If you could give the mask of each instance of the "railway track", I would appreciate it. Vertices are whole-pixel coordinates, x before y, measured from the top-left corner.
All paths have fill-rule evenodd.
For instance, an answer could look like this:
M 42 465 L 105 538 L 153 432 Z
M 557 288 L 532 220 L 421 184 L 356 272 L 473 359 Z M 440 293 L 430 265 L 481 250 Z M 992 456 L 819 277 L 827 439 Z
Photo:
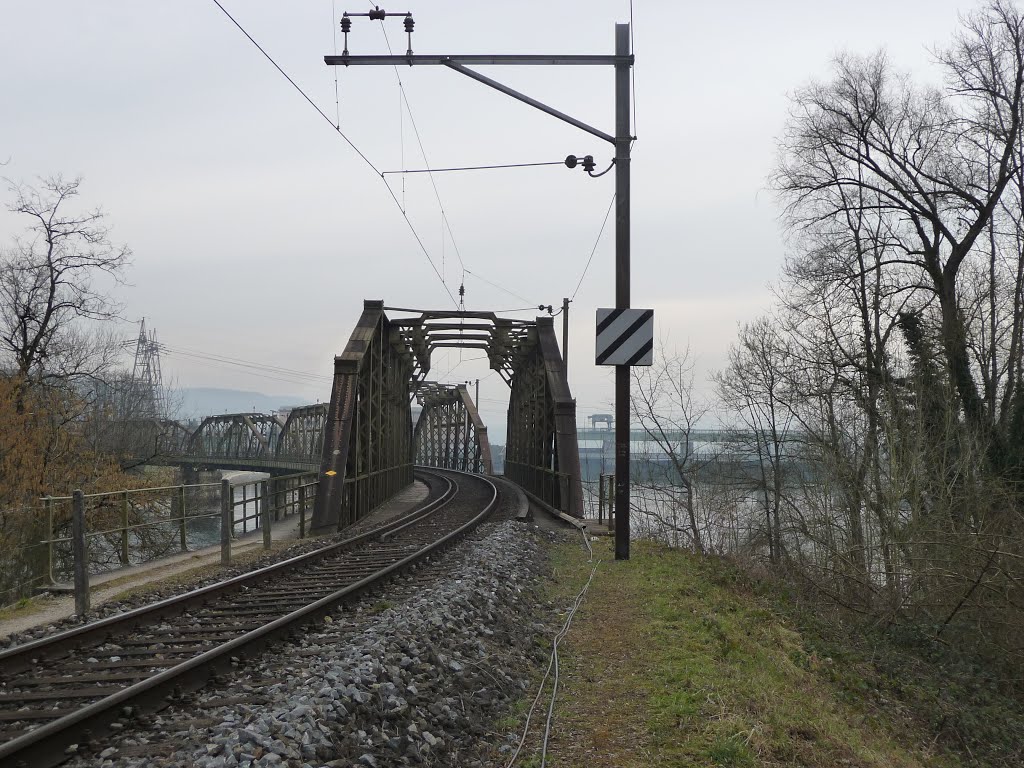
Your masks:
M 450 544 L 479 524 L 498 503 L 496 484 L 479 475 L 420 471 L 432 487 L 427 502 L 405 515 L 331 545 L 234 578 L 46 638 L 0 652 L 0 766 L 53 766 L 65 761 L 71 744 L 98 743 L 114 722 L 161 709 L 170 701 L 202 687 L 212 678 L 229 672 L 271 643 L 294 635 L 300 626 L 316 620 Z

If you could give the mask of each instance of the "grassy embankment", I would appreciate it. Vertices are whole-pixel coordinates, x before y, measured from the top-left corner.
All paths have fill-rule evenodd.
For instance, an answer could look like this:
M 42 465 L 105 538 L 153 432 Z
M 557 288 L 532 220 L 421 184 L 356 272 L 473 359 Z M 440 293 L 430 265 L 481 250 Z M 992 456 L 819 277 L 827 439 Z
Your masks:
M 1024 735 L 1022 707 L 960 671 L 928 663 L 893 640 L 828 625 L 795 609 L 780 584 L 753 581 L 726 560 L 697 557 L 649 543 L 635 543 L 630 562 L 614 562 L 608 543 L 602 541 L 594 550 L 603 561 L 562 650 L 561 685 L 547 763 L 554 768 L 631 768 L 638 766 L 843 766 L 870 768 L 1020 765 Z M 585 551 L 576 543 L 554 548 L 551 596 L 559 605 L 568 605 L 590 573 Z M 541 764 L 535 753 L 522 764 L 528 767 Z

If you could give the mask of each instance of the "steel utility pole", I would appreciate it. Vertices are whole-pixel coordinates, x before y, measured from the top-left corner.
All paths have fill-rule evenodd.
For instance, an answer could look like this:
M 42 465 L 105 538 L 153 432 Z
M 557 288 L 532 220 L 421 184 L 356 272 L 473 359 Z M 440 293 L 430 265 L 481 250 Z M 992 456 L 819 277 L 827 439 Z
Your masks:
M 411 14 L 390 14 L 376 7 L 371 13 L 343 13 L 341 25 L 345 40 L 343 54 L 324 56 L 325 63 L 330 66 L 381 65 L 442 65 L 495 89 L 612 144 L 615 148 L 616 198 L 616 309 L 630 308 L 630 146 L 633 139 L 630 128 L 630 69 L 634 61 L 630 49 L 630 24 L 615 24 L 615 55 L 549 55 L 527 54 L 469 55 L 416 55 L 412 53 L 411 36 L 414 26 Z M 612 65 L 615 73 L 615 136 L 600 130 L 471 69 L 466 65 Z M 615 542 L 615 559 L 628 559 L 630 547 L 630 365 L 616 365 L 615 370 L 615 406 L 616 472 L 615 505 L 617 520 Z M 348 36 L 355 16 L 363 16 L 382 21 L 388 16 L 402 16 L 409 39 L 408 52 L 404 55 L 349 55 Z M 575 158 L 569 157 L 566 164 L 574 168 Z
M 570 300 L 564 296 L 562 306 L 563 319 L 562 340 L 562 351 L 563 363 L 565 368 L 566 380 L 568 379 L 568 324 L 569 306 Z
M 630 93 L 629 66 L 615 66 L 616 94 L 616 131 L 615 142 L 616 188 L 616 309 L 630 308 L 630 149 L 632 140 L 629 117 Z M 615 501 L 616 518 L 615 539 L 615 559 L 620 560 L 630 559 L 630 365 L 617 365 L 615 369 L 615 405 L 616 453 L 615 468 L 616 478 Z M 629 56 L 629 24 L 616 24 L 616 56 Z

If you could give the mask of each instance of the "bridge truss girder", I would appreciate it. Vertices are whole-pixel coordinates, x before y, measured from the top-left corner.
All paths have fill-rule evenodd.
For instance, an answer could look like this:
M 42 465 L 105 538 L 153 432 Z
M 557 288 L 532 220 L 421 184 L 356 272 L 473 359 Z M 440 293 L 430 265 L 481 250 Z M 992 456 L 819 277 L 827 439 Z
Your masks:
M 304 459 L 319 458 L 322 452 L 324 430 L 327 414 L 327 404 L 318 404 L 292 408 L 283 426 L 275 448 L 275 457 L 281 459 L 285 458 L 299 460 Z
M 404 487 L 412 483 L 412 423 L 409 384 L 413 374 L 413 357 L 384 314 L 383 303 L 368 301 L 342 355 L 335 357 L 334 382 L 325 424 L 319 488 L 315 502 L 312 529 L 321 532 L 343 527 L 357 521 Z
M 551 317 L 537 317 L 529 342 L 514 361 L 507 423 L 508 427 L 505 454 L 505 476 L 552 507 L 576 517 L 583 517 L 582 482 L 576 426 L 576 405 L 568 386 L 565 368 L 558 345 Z
M 467 311 L 422 311 L 416 317 L 388 319 L 382 301 L 365 301 L 363 312 L 343 354 L 335 359 L 334 385 L 325 427 L 319 491 L 314 511 L 313 530 L 325 531 L 354 522 L 412 480 L 413 436 L 411 421 L 411 399 L 426 382 L 432 353 L 441 348 L 482 349 L 486 354 L 490 365 L 512 389 L 507 445 L 513 446 L 511 478 L 546 503 L 562 511 L 582 518 L 582 489 L 575 421 L 575 402 L 571 397 L 551 317 L 527 321 L 496 317 L 495 313 Z M 467 441 L 447 444 L 446 451 L 466 453 Z
M 423 381 L 416 391 L 416 398 L 422 408 L 414 430 L 414 443 L 415 464 L 474 473 L 494 474 L 487 430 L 465 385 L 446 385 Z
M 194 429 L 180 422 L 168 420 L 142 420 L 131 425 L 141 441 L 156 448 L 151 455 L 138 452 L 137 458 L 153 463 L 197 465 L 228 469 L 250 469 L 254 471 L 306 471 L 319 467 L 322 451 L 323 433 L 327 410 L 326 403 L 293 408 L 284 419 L 282 415 L 255 413 L 226 414 L 206 418 Z
M 190 438 L 187 450 L 189 456 L 262 460 L 273 456 L 276 444 L 284 424 L 278 416 L 257 413 L 243 413 L 206 417 Z

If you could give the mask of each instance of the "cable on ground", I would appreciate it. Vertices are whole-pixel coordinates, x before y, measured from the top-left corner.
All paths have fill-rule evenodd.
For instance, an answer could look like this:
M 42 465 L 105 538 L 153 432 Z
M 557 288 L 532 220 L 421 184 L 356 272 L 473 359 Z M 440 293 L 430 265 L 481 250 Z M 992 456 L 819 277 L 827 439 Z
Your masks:
M 541 768 L 546 768 L 546 757 L 559 681 L 559 671 L 558 646 L 567 634 L 573 618 L 581 606 L 598 568 L 602 561 L 594 562 L 594 553 L 585 528 L 579 529 L 589 553 L 589 561 L 593 564 L 588 580 L 574 600 L 562 628 L 555 636 L 547 669 L 539 685 L 537 694 L 530 707 L 520 741 L 505 768 L 511 768 L 518 758 L 525 744 L 534 712 L 543 694 L 547 681 L 554 671 L 551 693 L 542 744 L 541 759 Z

